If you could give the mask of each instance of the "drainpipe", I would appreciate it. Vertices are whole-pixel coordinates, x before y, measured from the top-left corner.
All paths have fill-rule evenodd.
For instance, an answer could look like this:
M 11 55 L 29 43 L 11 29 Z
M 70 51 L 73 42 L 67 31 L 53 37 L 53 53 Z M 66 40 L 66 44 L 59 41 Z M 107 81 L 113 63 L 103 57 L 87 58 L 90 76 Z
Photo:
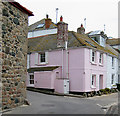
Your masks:
M 68 70 L 68 50 L 67 46 L 68 42 L 66 41 L 65 40 L 65 44 L 66 56 L 66 76 L 68 80 L 69 71 Z
M 64 59 L 63 60 L 64 56 L 63 57 L 64 53 L 63 55 L 63 49 L 62 47 L 62 78 L 64 78 L 63 70 L 64 70 L 63 66 L 64 62 L 63 63 Z

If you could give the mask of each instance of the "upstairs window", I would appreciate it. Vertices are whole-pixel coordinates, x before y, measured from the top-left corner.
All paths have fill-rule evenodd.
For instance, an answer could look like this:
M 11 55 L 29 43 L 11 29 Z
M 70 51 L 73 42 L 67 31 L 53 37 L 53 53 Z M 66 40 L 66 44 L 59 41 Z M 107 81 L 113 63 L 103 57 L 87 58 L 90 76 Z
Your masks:
M 40 61 L 41 63 L 46 61 L 45 58 L 45 53 L 41 53 L 40 56 Z
M 95 51 L 92 51 L 92 62 L 95 62 Z
M 39 64 L 44 64 L 48 63 L 48 52 L 42 52 L 44 53 L 40 53 L 39 56 Z
M 112 67 L 114 67 L 114 57 L 112 57 Z
M 99 63 L 102 64 L 103 64 L 103 53 L 100 53 L 99 58 Z

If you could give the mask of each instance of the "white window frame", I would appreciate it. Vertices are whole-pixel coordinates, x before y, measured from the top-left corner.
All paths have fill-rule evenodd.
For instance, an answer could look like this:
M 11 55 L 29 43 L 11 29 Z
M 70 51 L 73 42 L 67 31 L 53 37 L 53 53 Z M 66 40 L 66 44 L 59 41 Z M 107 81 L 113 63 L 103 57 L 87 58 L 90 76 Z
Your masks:
M 96 74 L 92 74 L 91 77 L 91 88 L 96 88 Z
M 90 49 L 90 60 L 91 64 L 96 65 L 97 65 L 96 62 L 96 51 L 92 49 Z M 93 58 L 94 56 L 94 61 L 92 60 Z M 94 51 L 94 55 L 93 57 L 93 53 Z
M 34 73 L 29 73 L 29 83 L 30 85 L 34 85 Z M 31 84 L 30 82 L 32 79 L 33 83 Z M 33 76 L 33 79 L 30 78 L 30 76 Z
M 95 62 L 95 51 L 92 51 L 92 62 Z M 94 52 L 94 56 L 93 54 Z M 93 61 L 93 59 L 94 59 L 94 60 Z
M 111 84 L 114 85 L 115 78 L 115 74 L 112 74 L 111 77 Z
M 49 63 L 48 62 L 48 52 L 42 52 L 40 53 L 39 54 L 39 64 L 42 65 Z M 45 53 L 43 54 L 45 54 L 45 62 L 41 62 L 41 54 Z
M 35 64 L 38 65 L 38 53 L 35 53 Z
M 100 53 L 99 56 L 99 64 L 103 64 L 103 53 Z
M 112 68 L 114 68 L 115 62 L 115 58 L 113 56 L 112 58 Z

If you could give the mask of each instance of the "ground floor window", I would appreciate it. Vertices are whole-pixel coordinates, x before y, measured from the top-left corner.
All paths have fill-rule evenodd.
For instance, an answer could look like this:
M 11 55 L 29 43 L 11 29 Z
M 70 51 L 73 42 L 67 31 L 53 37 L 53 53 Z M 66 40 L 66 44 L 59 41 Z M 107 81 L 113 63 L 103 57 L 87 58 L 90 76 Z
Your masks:
M 94 74 L 92 74 L 91 81 L 91 85 L 92 87 L 96 87 L 96 75 Z
M 30 74 L 29 77 L 30 84 L 34 84 L 34 74 Z
M 111 84 L 114 84 L 114 76 L 116 75 L 112 74 L 111 80 Z

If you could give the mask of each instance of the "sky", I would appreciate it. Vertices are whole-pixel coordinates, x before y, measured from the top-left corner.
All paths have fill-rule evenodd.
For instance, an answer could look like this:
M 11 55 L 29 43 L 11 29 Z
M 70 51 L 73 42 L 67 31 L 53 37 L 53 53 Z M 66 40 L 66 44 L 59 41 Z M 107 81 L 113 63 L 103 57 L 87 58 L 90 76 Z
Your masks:
M 56 8 L 58 8 L 58 13 L 57 22 L 58 20 L 59 22 L 61 14 L 63 17 L 63 21 L 67 23 L 68 23 L 68 28 L 70 31 L 74 31 L 76 32 L 78 27 L 80 27 L 81 23 L 85 26 L 86 33 L 91 31 L 100 30 L 104 31 L 105 28 L 105 34 L 109 37 L 117 38 L 118 36 L 118 4 L 119 0 L 15 0 L 18 2 L 22 5 L 28 9 L 33 12 L 34 16 L 29 17 L 29 25 L 30 25 L 44 18 L 46 18 L 46 15 L 47 13 L 52 20 L 52 22 L 56 23 Z M 86 18 L 86 21 L 83 20 Z

